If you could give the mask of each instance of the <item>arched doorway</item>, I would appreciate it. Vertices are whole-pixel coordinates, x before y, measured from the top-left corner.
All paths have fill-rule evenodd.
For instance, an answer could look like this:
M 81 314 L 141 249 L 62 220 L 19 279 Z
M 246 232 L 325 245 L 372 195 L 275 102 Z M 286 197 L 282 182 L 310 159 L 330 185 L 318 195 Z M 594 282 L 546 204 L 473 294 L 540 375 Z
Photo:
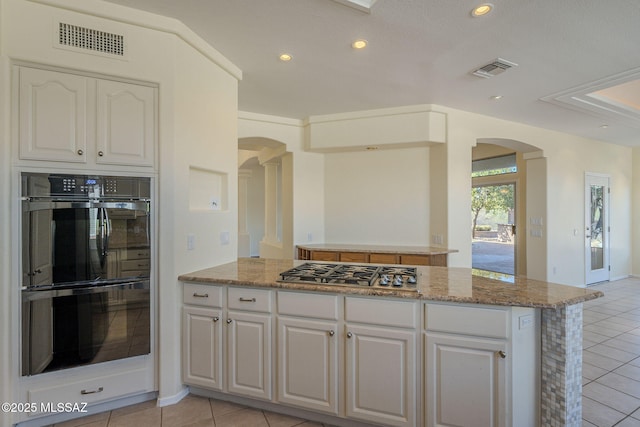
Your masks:
M 240 139 L 238 143 L 239 154 L 238 191 L 238 257 L 293 258 L 292 220 L 293 216 L 292 191 L 292 154 L 287 152 L 285 144 L 268 138 L 253 137 Z
M 472 198 L 479 193 L 484 193 L 485 197 L 494 198 L 492 207 L 494 211 L 500 211 L 491 225 L 490 240 L 483 242 L 476 239 L 478 228 L 472 229 L 472 266 L 481 270 L 509 275 L 521 275 L 546 280 L 546 233 L 542 232 L 546 219 L 546 161 L 539 148 L 516 140 L 497 138 L 480 138 L 472 151 L 473 170 L 484 172 L 472 174 Z M 478 205 L 472 202 L 472 212 Z

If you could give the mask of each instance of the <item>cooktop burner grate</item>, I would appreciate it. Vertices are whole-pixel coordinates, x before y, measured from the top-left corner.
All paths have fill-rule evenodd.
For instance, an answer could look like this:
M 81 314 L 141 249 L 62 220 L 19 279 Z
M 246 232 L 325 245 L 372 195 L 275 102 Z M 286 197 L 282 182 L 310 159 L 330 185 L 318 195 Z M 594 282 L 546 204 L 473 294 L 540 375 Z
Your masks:
M 416 288 L 416 267 L 404 267 L 371 265 L 312 263 L 306 263 L 281 273 L 279 282 L 295 282 L 325 284 L 390 287 L 401 288 Z

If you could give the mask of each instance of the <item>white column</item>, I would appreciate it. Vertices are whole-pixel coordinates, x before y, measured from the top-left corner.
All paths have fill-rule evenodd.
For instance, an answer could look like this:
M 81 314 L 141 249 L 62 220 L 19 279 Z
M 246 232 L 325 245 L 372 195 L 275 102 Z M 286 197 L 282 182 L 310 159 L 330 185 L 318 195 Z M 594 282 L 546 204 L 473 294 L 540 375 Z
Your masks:
M 280 161 L 270 161 L 263 163 L 265 170 L 265 235 L 263 239 L 264 242 L 273 244 L 278 243 L 278 169 L 280 165 Z
M 248 231 L 248 182 L 252 175 L 252 170 L 240 169 L 238 173 L 238 257 L 249 257 L 251 254 L 251 242 L 250 235 Z

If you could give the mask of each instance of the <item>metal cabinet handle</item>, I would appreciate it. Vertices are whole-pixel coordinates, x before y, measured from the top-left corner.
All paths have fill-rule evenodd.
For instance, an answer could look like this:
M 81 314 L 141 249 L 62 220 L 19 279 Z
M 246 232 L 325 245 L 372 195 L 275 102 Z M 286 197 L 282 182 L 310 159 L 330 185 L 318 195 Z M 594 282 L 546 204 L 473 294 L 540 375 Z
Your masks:
M 256 302 L 256 298 L 246 298 L 240 297 L 239 300 L 241 302 Z
M 335 335 L 335 331 L 333 330 L 331 330 L 328 332 L 329 336 L 333 336 Z
M 347 338 L 352 338 L 353 334 L 351 332 L 347 332 Z
M 217 322 L 219 321 L 219 317 L 218 316 L 214 316 L 216 317 L 213 317 L 213 322 Z
M 227 319 L 226 323 L 229 324 L 233 323 L 232 322 L 232 319 Z
M 81 156 L 81 155 L 85 154 L 84 153 L 82 149 L 78 149 L 77 152 L 77 154 Z
M 208 298 L 208 294 L 207 293 L 203 294 L 200 294 L 196 292 L 194 292 L 193 295 L 193 297 L 198 298 Z
M 103 151 L 99 151 L 98 153 L 98 157 L 99 155 L 100 157 L 104 156 L 104 155 Z
M 501 350 L 499 351 L 496 352 L 496 353 L 500 358 L 505 359 L 506 357 L 506 352 Z
M 85 389 L 81 390 L 81 394 L 84 395 L 99 393 L 103 391 L 105 389 L 102 387 L 97 388 L 99 389 L 93 390 L 87 390 Z

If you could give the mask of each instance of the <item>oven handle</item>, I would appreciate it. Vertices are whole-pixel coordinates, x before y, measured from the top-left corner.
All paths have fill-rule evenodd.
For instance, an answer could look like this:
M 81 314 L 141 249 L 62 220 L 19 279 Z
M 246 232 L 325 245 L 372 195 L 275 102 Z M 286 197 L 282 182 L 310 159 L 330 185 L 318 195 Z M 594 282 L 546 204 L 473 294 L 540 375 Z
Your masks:
M 95 208 L 114 209 L 149 212 L 149 201 L 99 201 L 95 200 L 83 201 L 65 201 L 43 200 L 37 200 L 27 199 L 23 201 L 23 211 L 25 212 L 41 210 L 58 209 L 70 209 Z
M 150 280 L 141 280 L 139 281 L 133 281 L 118 283 L 110 283 L 98 285 L 86 285 L 72 286 L 57 288 L 54 286 L 49 286 L 32 290 L 28 289 L 22 291 L 22 301 L 26 302 L 50 298 L 75 295 L 81 295 L 101 293 L 111 290 L 150 290 Z

